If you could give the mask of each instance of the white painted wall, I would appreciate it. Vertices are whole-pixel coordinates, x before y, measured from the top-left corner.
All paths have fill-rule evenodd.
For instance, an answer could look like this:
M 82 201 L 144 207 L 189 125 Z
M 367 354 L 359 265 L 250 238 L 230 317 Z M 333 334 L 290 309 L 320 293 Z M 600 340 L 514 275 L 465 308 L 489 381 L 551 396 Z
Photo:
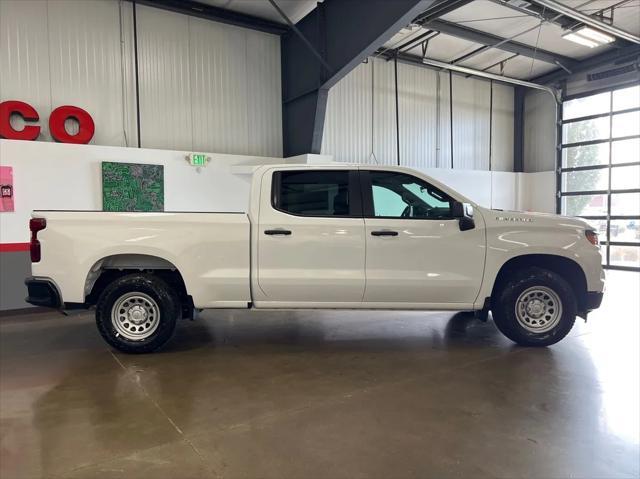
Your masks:
M 216 154 L 210 153 L 212 160 L 199 172 L 186 161 L 184 151 L 160 150 L 8 140 L 0 140 L 0 164 L 13 167 L 15 202 L 15 212 L 0 212 L 0 243 L 12 243 L 29 242 L 28 220 L 33 209 L 102 210 L 101 162 L 105 161 L 164 165 L 165 211 L 247 211 L 251 175 L 238 166 L 283 163 L 282 158 Z
M 293 163 L 326 163 L 332 157 L 317 155 L 303 155 L 285 160 L 279 158 L 209 153 L 213 160 L 199 172 L 186 161 L 184 151 L 160 150 L 8 140 L 0 140 L 0 164 L 13 167 L 16 212 L 0 214 L 0 243 L 28 242 L 27 222 L 33 209 L 102 210 L 101 162 L 106 161 L 165 165 L 165 211 L 247 211 L 252 166 L 264 164 Z M 416 168 L 449 185 L 482 206 L 498 208 L 532 210 L 553 212 L 554 205 L 555 178 L 552 172 L 534 174 L 473 170 L 456 170 L 440 168 Z
M 453 124 L 453 165 L 455 169 L 469 169 L 488 170 L 491 156 L 491 170 L 513 171 L 513 88 L 455 74 L 451 76 L 453 91 L 453 123 L 450 118 L 450 74 L 416 66 L 398 63 L 398 103 L 400 150 L 400 164 L 416 168 L 451 167 L 451 124 Z M 375 164 L 397 164 L 396 121 L 394 63 L 379 59 L 369 58 L 368 62 L 360 65 L 330 90 L 327 108 L 322 148 L 323 153 L 332 155 L 339 161 Z
M 278 156 L 282 155 L 280 60 L 280 37 L 143 6 L 137 6 L 142 147 L 150 148 L 181 149 L 239 154 Z M 40 113 L 42 130 L 40 140 L 51 141 L 47 123 L 50 112 L 58 106 L 69 104 L 85 108 L 94 118 L 97 130 L 91 144 L 115 146 L 137 146 L 134 73 L 132 3 L 113 0 L 0 0 L 0 100 L 19 100 L 28 102 Z
M 217 154 L 211 153 L 212 161 L 199 172 L 186 162 L 183 151 L 145 149 L 5 140 L 0 140 L 0 164 L 13 167 L 16 212 L 0 212 L 0 243 L 25 243 L 29 241 L 28 221 L 33 209 L 102 210 L 101 161 L 130 162 L 164 165 L 166 211 L 247 211 L 251 174 L 255 165 L 283 163 L 327 163 L 332 157 L 320 155 L 302 155 L 284 160 L 280 158 Z M 489 207 L 553 212 L 554 172 L 536 173 L 537 174 L 473 170 L 456 170 L 441 168 L 423 168 L 422 171 L 452 187 L 479 204 Z M 2 253 L 0 259 L 3 263 L 3 280 L 0 286 L 0 310 L 27 307 L 23 300 L 23 276 L 28 273 L 28 257 L 26 253 L 8 263 L 3 262 L 9 257 Z
M 446 184 L 482 206 L 492 208 L 536 212 L 555 213 L 555 173 L 552 171 L 536 173 L 519 173 L 495 171 L 467 170 L 457 170 L 438 168 L 428 168 L 421 171 Z
M 554 171 L 543 171 L 545 172 L 525 173 L 521 173 L 519 180 L 519 191 L 517 209 L 525 211 L 533 211 L 551 213 L 555 213 L 556 176 Z

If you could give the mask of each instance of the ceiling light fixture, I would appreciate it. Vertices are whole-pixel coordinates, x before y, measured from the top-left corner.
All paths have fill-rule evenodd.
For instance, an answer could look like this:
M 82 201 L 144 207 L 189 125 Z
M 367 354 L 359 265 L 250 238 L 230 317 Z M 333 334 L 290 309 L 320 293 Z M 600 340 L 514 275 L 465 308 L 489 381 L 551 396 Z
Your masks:
M 616 39 L 612 36 L 595 29 L 588 26 L 584 26 L 575 30 L 569 31 L 561 36 L 565 39 L 590 48 L 593 48 L 613 42 Z
M 611 43 L 616 39 L 610 35 L 590 27 L 586 26 L 577 31 L 576 33 L 581 36 L 591 39 L 601 44 L 606 44 Z

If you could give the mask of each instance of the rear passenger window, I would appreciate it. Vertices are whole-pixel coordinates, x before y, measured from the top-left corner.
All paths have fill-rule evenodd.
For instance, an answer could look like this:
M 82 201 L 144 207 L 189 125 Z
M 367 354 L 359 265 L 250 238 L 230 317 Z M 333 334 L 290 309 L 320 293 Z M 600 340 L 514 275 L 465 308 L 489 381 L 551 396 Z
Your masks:
M 349 171 L 284 171 L 275 173 L 273 184 L 274 191 L 273 198 L 273 205 L 275 209 L 296 215 L 307 216 L 349 216 L 350 211 L 349 204 Z

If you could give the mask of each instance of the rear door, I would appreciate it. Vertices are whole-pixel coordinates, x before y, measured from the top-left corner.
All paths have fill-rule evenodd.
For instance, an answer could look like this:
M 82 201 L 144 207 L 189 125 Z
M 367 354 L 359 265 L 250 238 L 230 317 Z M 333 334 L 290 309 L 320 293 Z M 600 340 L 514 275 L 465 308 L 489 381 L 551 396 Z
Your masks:
M 257 301 L 284 303 L 291 305 L 311 306 L 315 303 L 360 303 L 364 294 L 365 276 L 365 229 L 362 215 L 361 198 L 357 171 L 348 169 L 293 168 L 267 172 L 263 178 L 257 236 L 258 240 L 257 259 L 259 292 L 254 292 Z
M 361 170 L 361 179 L 363 186 L 363 208 L 365 217 L 367 254 L 366 263 L 366 283 L 365 302 L 434 304 L 473 303 L 479 291 L 483 274 L 485 251 L 485 237 L 484 224 L 481 218 L 476 218 L 474 230 L 460 231 L 459 220 L 451 216 L 452 198 L 423 179 L 403 172 L 380 170 Z

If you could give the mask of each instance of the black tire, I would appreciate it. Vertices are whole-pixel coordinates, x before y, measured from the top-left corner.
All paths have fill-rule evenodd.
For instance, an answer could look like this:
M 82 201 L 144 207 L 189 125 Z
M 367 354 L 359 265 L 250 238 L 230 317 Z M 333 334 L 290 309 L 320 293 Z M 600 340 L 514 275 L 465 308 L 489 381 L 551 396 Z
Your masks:
M 577 313 L 577 303 L 574 291 L 569 283 L 557 273 L 537 267 L 531 267 L 516 273 L 500 286 L 492 299 L 492 315 L 497 328 L 507 337 L 520 345 L 545 347 L 556 343 L 567 335 L 574 325 Z M 554 318 L 553 309 L 549 308 L 549 316 L 545 316 L 546 312 L 539 318 L 517 319 L 523 317 L 522 312 L 519 316 L 516 311 L 519 296 L 528 291 L 532 291 L 540 296 L 540 300 L 546 309 L 545 301 L 549 300 L 549 304 L 553 304 L 555 299 L 559 299 L 561 308 L 555 308 L 558 312 L 554 320 L 546 322 L 546 326 L 539 324 L 529 324 L 529 329 L 523 326 L 520 322 L 543 322 L 548 318 Z M 557 298 L 550 298 L 543 292 L 550 290 Z M 525 293 L 523 298 L 530 298 Z M 542 290 L 542 294 L 534 292 Z M 539 327 L 539 331 L 531 330 Z M 541 290 L 535 288 L 541 286 Z
M 180 314 L 180 302 L 175 292 L 166 282 L 154 275 L 141 273 L 123 276 L 115 280 L 104 289 L 99 298 L 96 307 L 96 321 L 99 332 L 108 344 L 125 353 L 146 353 L 154 351 L 166 344 L 172 338 L 176 325 L 176 321 Z M 151 298 L 156 307 L 153 311 L 157 315 L 153 324 L 155 330 L 149 336 L 138 339 L 125 337 L 117 328 L 112 320 L 112 310 L 122 298 L 133 293 L 139 293 L 141 297 Z M 137 326 L 123 322 L 134 331 L 131 335 L 137 334 Z M 141 324 L 139 328 L 144 328 L 145 324 Z M 148 317 L 153 318 L 152 313 Z M 146 326 L 152 324 L 147 322 Z M 143 331 L 142 335 L 148 333 Z

